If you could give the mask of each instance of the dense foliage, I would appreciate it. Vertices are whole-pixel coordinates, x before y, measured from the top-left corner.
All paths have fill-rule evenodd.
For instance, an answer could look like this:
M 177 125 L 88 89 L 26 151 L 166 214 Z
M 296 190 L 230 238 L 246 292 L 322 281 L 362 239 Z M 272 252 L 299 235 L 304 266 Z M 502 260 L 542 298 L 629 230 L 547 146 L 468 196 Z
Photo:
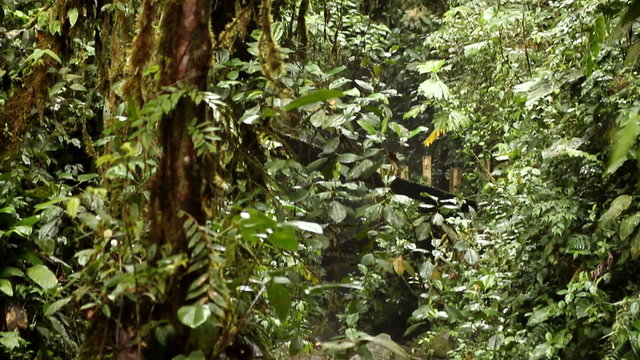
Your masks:
M 177 0 L 7 1 L 0 8 L 0 302 L 5 321 L 0 328 L 1 357 L 11 359 L 113 358 L 118 359 L 193 359 L 241 357 L 239 349 L 278 359 L 319 351 L 337 358 L 379 358 L 366 343 L 381 345 L 399 358 L 500 359 L 632 359 L 640 357 L 640 289 L 636 270 L 640 256 L 639 155 L 640 114 L 638 70 L 640 1 L 453 1 Z M 464 180 L 455 199 L 440 191 L 410 195 L 423 180 L 421 161 L 425 154 L 434 158 L 433 186 L 445 188 L 455 167 L 463 168 Z M 397 180 L 408 166 L 410 182 Z

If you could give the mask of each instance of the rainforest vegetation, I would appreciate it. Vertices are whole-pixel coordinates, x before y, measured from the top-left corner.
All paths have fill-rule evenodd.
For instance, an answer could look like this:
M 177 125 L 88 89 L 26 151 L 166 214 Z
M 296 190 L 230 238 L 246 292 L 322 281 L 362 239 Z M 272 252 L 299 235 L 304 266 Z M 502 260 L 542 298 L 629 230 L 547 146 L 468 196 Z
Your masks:
M 3 0 L 0 13 L 0 359 L 200 360 L 205 359 L 640 359 L 640 87 L 640 0 Z

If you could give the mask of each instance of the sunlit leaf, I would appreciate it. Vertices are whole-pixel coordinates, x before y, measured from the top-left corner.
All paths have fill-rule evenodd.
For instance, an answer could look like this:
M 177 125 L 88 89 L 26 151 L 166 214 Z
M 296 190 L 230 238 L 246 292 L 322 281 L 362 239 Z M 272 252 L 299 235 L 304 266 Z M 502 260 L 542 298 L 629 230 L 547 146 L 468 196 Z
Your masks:
M 620 238 L 623 240 L 627 239 L 633 232 L 640 223 L 640 212 L 636 212 L 636 213 L 632 215 L 627 217 L 621 222 L 619 232 Z
M 444 64 L 445 64 L 445 60 L 429 60 L 424 63 L 417 66 L 416 69 L 419 73 L 423 74 L 424 73 L 434 73 L 440 71 Z
M 626 123 L 623 128 L 617 133 L 615 141 L 613 145 L 606 173 L 614 173 L 622 164 L 627 159 L 627 155 L 630 149 L 635 145 L 640 134 L 640 115 L 638 112 L 639 108 L 635 107 L 624 112 L 620 115 L 626 118 Z
M 45 315 L 47 316 L 51 316 L 61 309 L 62 308 L 68 303 L 72 300 L 69 296 L 68 298 L 61 299 L 51 304 L 46 308 Z
M 323 233 L 323 229 L 322 228 L 319 224 L 311 222 L 301 221 L 290 221 L 284 224 L 288 225 L 293 226 L 301 230 L 307 231 L 318 234 L 322 234 Z
M 430 133 L 430 135 L 423 141 L 423 145 L 426 147 L 428 147 L 431 145 L 443 134 L 444 134 L 444 131 L 440 130 L 435 130 Z
M 67 13 L 69 20 L 70 27 L 73 27 L 76 23 L 78 19 L 79 14 L 78 9 L 74 7 L 75 8 L 71 8 Z
M 631 204 L 633 199 L 631 195 L 621 195 L 614 199 L 611 203 L 608 210 L 602 215 L 599 221 L 599 227 L 603 228 L 610 224 L 614 220 L 618 218 Z
M 13 295 L 13 289 L 12 285 L 10 281 L 6 279 L 0 279 L 0 291 L 10 297 L 14 296 Z
M 211 315 L 211 311 L 209 307 L 205 305 L 197 304 L 196 305 L 184 306 L 178 309 L 177 313 L 179 321 L 183 324 L 191 328 L 195 328 L 203 324 Z
M 327 100 L 333 98 L 338 98 L 344 96 L 344 94 L 342 91 L 331 89 L 320 89 L 300 97 L 296 99 L 288 104 L 284 106 L 284 110 L 287 111 L 293 110 L 303 106 Z
M 427 98 L 434 99 L 448 99 L 450 95 L 448 86 L 440 80 L 434 79 L 428 79 L 420 84 L 418 90 L 421 94 Z
M 71 197 L 67 203 L 66 210 L 67 214 L 71 217 L 74 218 L 77 216 L 79 207 L 80 205 L 80 199 L 76 197 Z
M 10 351 L 27 343 L 26 341 L 20 337 L 20 333 L 16 331 L 9 331 L 7 332 L 0 332 L 0 345 L 6 349 Z
M 58 280 L 54 273 L 45 266 L 43 265 L 35 265 L 27 270 L 27 276 L 35 282 L 39 286 L 46 290 L 51 289 L 56 287 L 58 283 Z
M 406 269 L 405 262 L 402 258 L 401 255 L 393 260 L 393 266 L 395 273 L 401 276 L 403 275 Z

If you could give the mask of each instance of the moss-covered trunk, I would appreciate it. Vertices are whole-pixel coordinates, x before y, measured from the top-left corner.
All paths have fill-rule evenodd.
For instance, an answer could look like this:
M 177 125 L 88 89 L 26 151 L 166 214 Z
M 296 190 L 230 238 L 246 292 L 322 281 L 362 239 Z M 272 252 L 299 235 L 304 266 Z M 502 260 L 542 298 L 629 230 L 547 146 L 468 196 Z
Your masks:
M 200 223 L 204 222 L 204 211 L 202 205 L 202 179 L 199 161 L 195 154 L 194 145 L 188 131 L 189 124 L 193 121 L 198 122 L 204 119 L 205 109 L 203 104 L 197 105 L 189 98 L 183 97 L 172 112 L 161 119 L 159 126 L 159 135 L 163 153 L 153 186 L 152 200 L 155 212 L 154 225 L 154 240 L 161 244 L 172 244 L 175 250 L 186 250 L 186 240 L 183 225 L 185 219 L 190 216 Z M 206 79 L 211 61 L 211 40 L 209 28 L 209 17 L 211 6 L 211 0 L 187 0 L 183 1 L 170 1 L 164 8 L 161 39 L 159 52 L 163 63 L 160 86 L 174 86 L 181 83 L 197 90 L 206 90 Z

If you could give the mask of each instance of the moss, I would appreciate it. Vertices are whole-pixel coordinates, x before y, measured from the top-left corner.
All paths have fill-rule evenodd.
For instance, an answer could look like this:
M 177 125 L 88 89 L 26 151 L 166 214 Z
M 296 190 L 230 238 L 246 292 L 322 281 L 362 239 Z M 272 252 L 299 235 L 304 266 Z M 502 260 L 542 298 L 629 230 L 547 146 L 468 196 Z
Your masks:
M 154 31 L 153 26 L 156 13 L 156 0 L 144 0 L 142 7 L 142 12 L 138 21 L 138 29 L 137 34 L 134 38 L 132 46 L 133 50 L 129 59 L 129 71 L 132 75 L 127 80 L 123 86 L 123 92 L 133 97 L 138 103 L 142 103 L 142 81 L 141 72 L 148 62 L 153 51 L 154 37 Z
M 34 68 L 33 72 L 24 79 L 24 83 L 29 85 L 25 87 L 19 87 L 15 88 L 5 104 L 0 110 L 0 154 L 8 151 L 15 150 L 21 143 L 22 138 L 29 124 L 33 117 L 34 109 L 41 119 L 43 115 L 48 95 L 48 87 L 49 83 L 45 65 L 41 65 Z
M 225 26 L 225 30 L 220 33 L 215 46 L 226 49 L 231 52 L 232 52 L 236 42 L 240 39 L 244 39 L 247 37 L 249 26 L 254 15 L 253 6 L 247 6 L 238 13 L 234 19 Z

